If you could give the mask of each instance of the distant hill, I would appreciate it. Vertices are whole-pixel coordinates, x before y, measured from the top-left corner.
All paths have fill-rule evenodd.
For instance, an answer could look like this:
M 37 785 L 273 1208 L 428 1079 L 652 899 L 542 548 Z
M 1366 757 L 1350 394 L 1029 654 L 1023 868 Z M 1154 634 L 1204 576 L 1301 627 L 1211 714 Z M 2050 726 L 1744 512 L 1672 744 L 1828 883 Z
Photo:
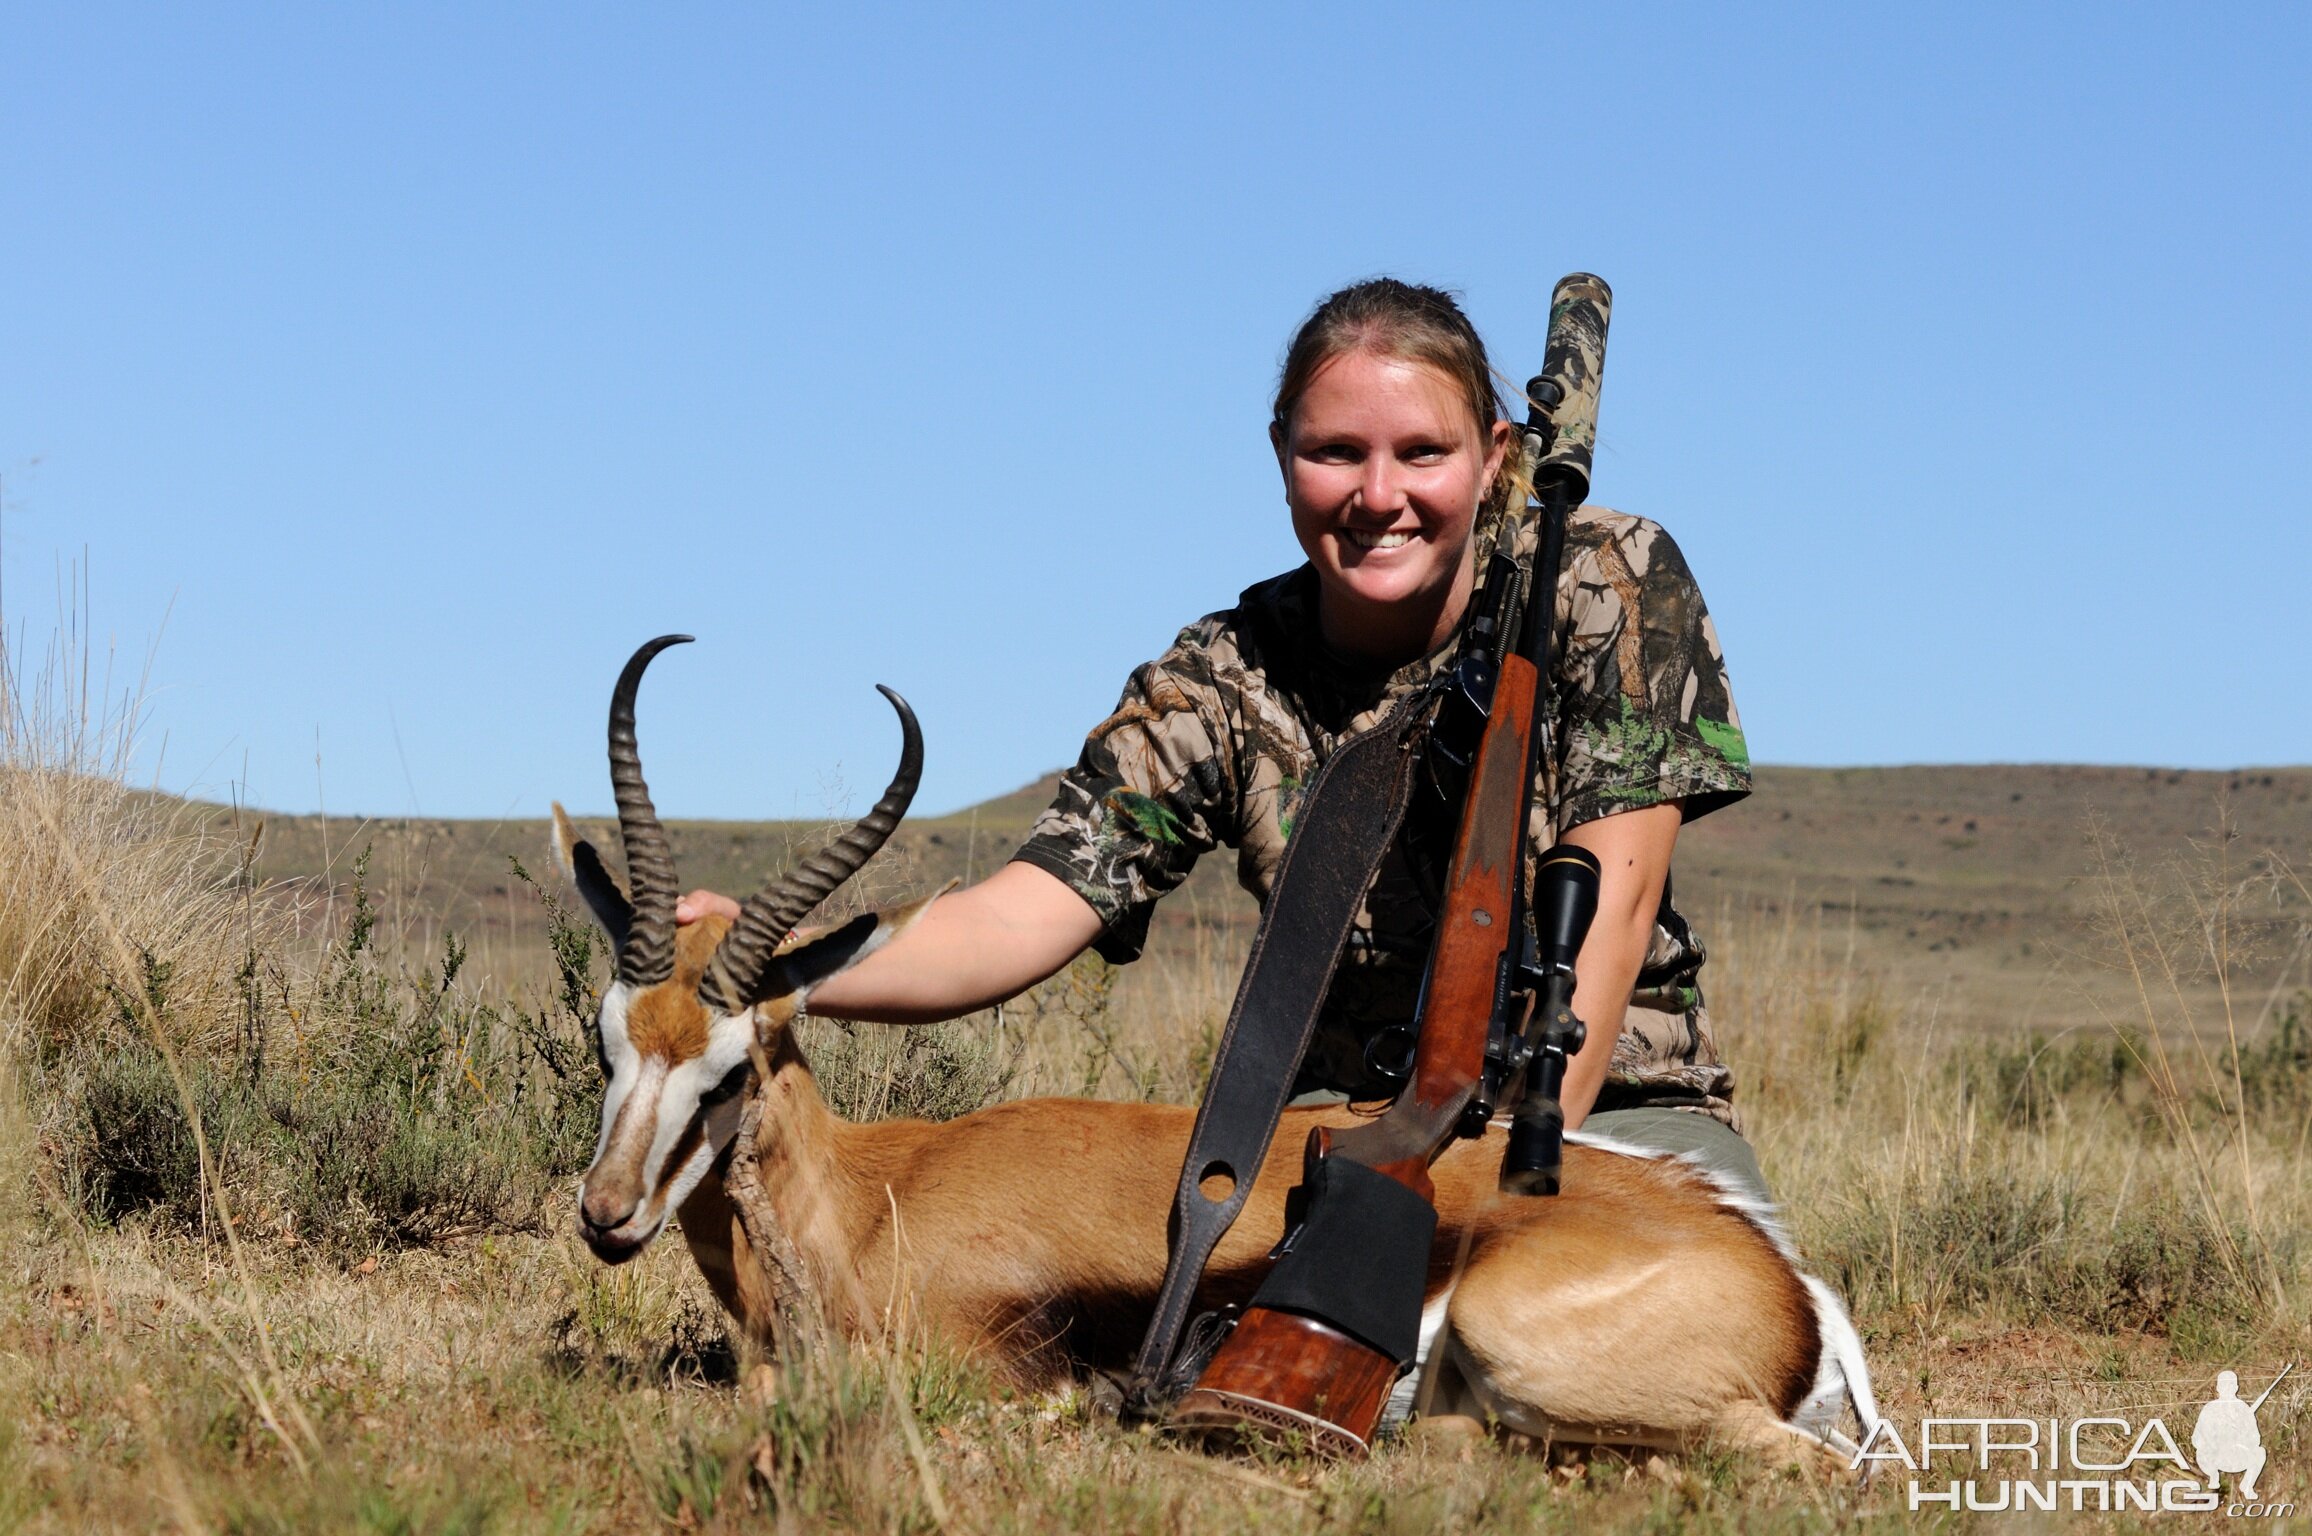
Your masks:
M 1674 872 L 1680 902 L 1710 943 L 1801 923 L 1832 958 L 1882 980 L 1890 996 L 1921 1001 L 1956 1026 L 2057 1028 L 2131 1011 L 2134 982 L 2098 968 L 2091 821 L 2104 827 L 2109 847 L 2136 859 L 2135 884 L 2166 917 L 2189 922 L 2189 904 L 2175 895 L 2173 867 L 2223 853 L 2239 878 L 2269 872 L 2274 855 L 2312 884 L 2312 767 L 2223 772 L 2026 765 L 1825 769 L 1760 767 L 1755 795 L 1686 829 Z M 389 925 L 413 946 L 431 949 L 444 927 L 458 931 L 499 975 L 537 975 L 544 965 L 537 905 L 510 875 L 509 855 L 548 879 L 544 821 L 466 821 L 271 817 L 260 870 L 291 885 L 318 921 L 350 882 L 353 856 L 370 849 L 368 884 Z M 989 872 L 1017 847 L 1053 790 L 1049 777 L 960 813 L 908 820 L 867 880 L 878 896 Z M 823 824 L 669 821 L 683 880 L 743 896 L 828 832 Z M 1235 884 L 1232 856 L 1210 858 L 1159 914 L 1149 954 L 1156 962 L 1190 944 L 1197 923 L 1240 946 L 1257 914 Z M 2251 954 L 2235 979 L 2251 1018 L 2277 984 L 2307 981 L 2301 891 L 2267 899 L 2238 935 Z M 2214 1000 L 2202 977 L 2185 982 L 2196 1006 Z M 2215 829 L 2227 808 L 2235 836 L 2220 848 Z M 614 860 L 614 824 L 593 823 Z

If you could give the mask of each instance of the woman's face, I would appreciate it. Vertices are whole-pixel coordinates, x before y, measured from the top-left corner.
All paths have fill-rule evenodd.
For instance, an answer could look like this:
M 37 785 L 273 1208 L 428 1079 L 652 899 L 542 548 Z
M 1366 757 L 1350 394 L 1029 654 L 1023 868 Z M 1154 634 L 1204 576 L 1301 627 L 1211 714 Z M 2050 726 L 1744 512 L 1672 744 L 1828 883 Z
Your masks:
M 1282 432 L 1273 433 L 1297 538 L 1319 575 L 1324 638 L 1337 649 L 1396 662 L 1413 659 L 1441 644 L 1461 618 L 1473 582 L 1472 528 L 1480 502 L 1500 465 L 1511 435 L 1506 422 L 1482 433 L 1467 399 L 1451 378 L 1427 364 L 1361 351 L 1337 355 L 1315 372 Z

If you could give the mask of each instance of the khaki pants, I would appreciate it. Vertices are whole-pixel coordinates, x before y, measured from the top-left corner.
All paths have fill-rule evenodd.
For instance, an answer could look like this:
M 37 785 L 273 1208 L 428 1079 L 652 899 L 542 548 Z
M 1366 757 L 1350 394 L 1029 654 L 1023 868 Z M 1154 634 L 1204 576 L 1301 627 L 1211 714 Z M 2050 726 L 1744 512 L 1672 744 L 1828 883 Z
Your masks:
M 1688 1156 L 1770 1206 L 1775 1202 L 1751 1146 L 1737 1132 L 1704 1112 L 1652 1107 L 1638 1107 L 1593 1113 L 1576 1134 L 1587 1133 L 1674 1155 Z

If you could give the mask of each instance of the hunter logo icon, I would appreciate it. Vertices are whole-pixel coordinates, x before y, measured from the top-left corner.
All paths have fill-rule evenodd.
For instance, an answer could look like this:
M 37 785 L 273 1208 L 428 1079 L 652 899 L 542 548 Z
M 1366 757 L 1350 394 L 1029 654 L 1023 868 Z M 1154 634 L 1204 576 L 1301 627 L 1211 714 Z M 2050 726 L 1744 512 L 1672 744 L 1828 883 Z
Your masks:
M 2266 1453 L 2262 1447 L 2256 1412 L 2293 1367 L 2291 1362 L 2252 1404 L 2238 1397 L 2238 1378 L 2232 1370 L 2221 1371 L 2217 1379 L 2217 1396 L 2202 1408 L 2192 1434 L 2193 1453 L 2211 1491 L 2221 1479 L 2237 1473 L 2236 1494 L 2251 1500 L 2258 1498 L 2256 1483 L 2265 1465 Z
M 2241 1399 L 2237 1372 L 2225 1370 L 2217 1376 L 2216 1396 L 2201 1407 L 2190 1429 L 2189 1455 L 2175 1433 L 2159 1416 L 2136 1420 L 2112 1410 L 2038 1420 L 2012 1417 L 1922 1418 L 1912 1441 L 1894 1421 L 1877 1419 L 1849 1465 L 1858 1472 L 1871 1463 L 1898 1461 L 1910 1472 L 1906 1505 L 1911 1512 L 1936 1504 L 1955 1512 L 2025 1511 L 2218 1513 L 2233 1518 L 2281 1519 L 2296 1515 L 2294 1502 L 2266 1502 L 2257 1488 L 2268 1463 L 2257 1414 L 2295 1367 L 2290 1362 L 2252 1402 Z

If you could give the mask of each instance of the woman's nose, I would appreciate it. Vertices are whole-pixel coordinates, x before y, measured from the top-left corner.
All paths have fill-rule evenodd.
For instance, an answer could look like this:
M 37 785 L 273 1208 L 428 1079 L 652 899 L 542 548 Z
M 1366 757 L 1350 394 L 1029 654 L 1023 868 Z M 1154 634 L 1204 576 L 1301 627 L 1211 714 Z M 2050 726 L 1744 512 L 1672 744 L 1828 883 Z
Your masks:
M 1404 478 L 1401 465 L 1385 455 L 1375 454 L 1366 460 L 1359 492 L 1361 501 L 1366 509 L 1378 513 L 1393 513 L 1402 509 L 1405 503 Z

